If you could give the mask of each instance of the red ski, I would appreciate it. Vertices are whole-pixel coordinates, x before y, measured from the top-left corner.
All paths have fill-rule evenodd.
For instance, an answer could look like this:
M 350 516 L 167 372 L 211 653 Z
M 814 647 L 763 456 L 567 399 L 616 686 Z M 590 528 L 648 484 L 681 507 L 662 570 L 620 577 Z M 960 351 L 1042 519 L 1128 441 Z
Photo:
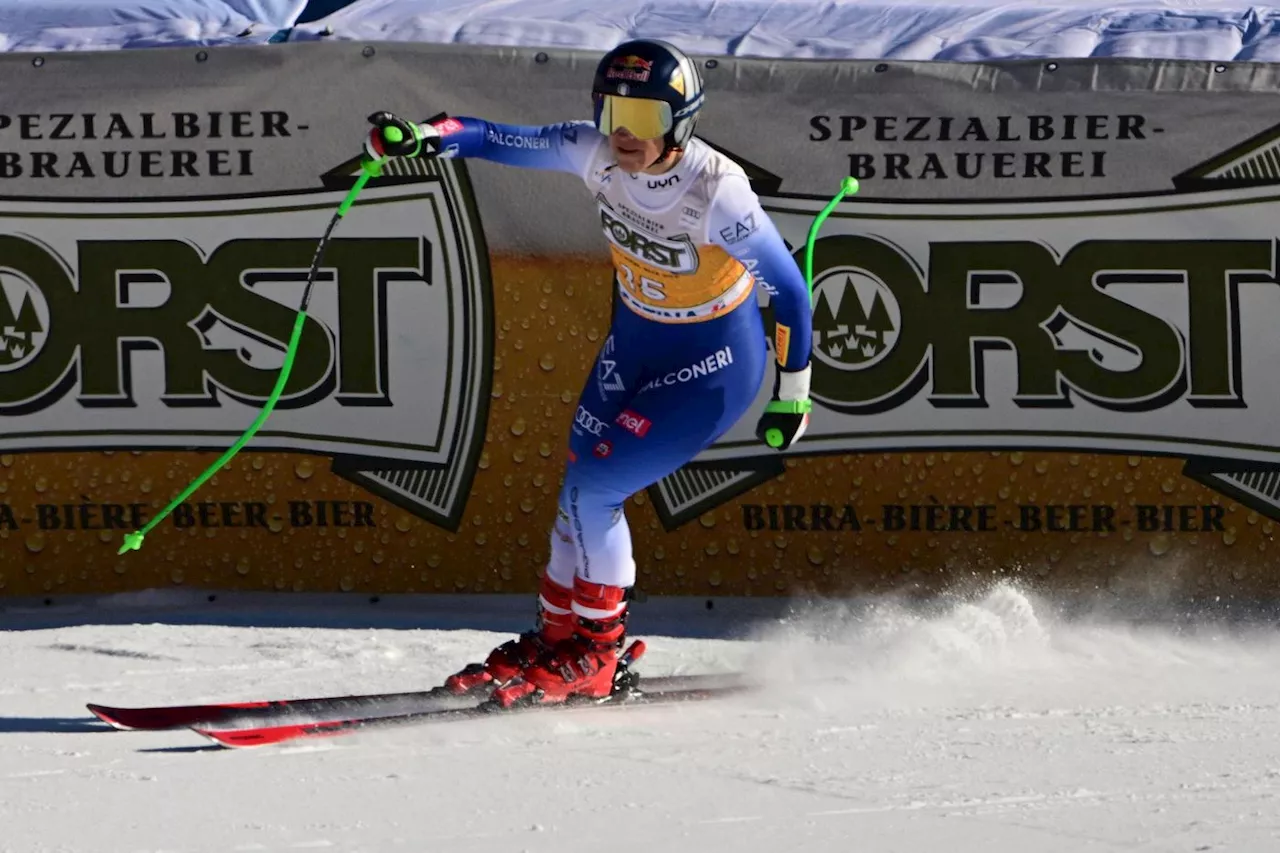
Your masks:
M 474 702 L 475 698 L 458 697 L 438 687 L 427 690 L 393 693 L 239 702 L 124 708 L 87 704 L 88 709 L 105 722 L 119 730 L 158 730 L 182 728 L 198 725 L 240 725 L 298 716 L 309 717 L 381 712 L 391 714 L 439 707 L 441 703 Z
M 528 704 L 502 709 L 490 700 L 464 708 L 437 709 L 386 716 L 357 716 L 296 724 L 228 729 L 193 726 L 194 731 L 224 747 L 242 748 L 284 744 L 304 740 L 339 736 L 362 731 L 546 711 L 579 709 L 632 708 L 664 705 L 726 697 L 750 690 L 749 683 L 731 676 L 718 682 L 692 686 L 692 682 L 708 682 L 709 676 L 678 676 L 663 680 L 670 685 L 644 691 L 633 687 L 619 690 L 603 699 L 578 699 L 559 704 Z M 677 682 L 686 679 L 691 682 L 691 686 L 679 686 Z

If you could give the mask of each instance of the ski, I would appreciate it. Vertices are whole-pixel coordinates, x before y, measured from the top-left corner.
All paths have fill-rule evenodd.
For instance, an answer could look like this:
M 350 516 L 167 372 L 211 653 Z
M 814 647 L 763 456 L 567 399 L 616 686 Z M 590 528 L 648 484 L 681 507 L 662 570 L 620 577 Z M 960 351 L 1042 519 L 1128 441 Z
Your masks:
M 364 731 L 549 711 L 565 711 L 577 709 L 636 708 L 674 704 L 726 697 L 752 689 L 747 682 L 731 677 L 720 683 L 712 683 L 701 686 L 671 686 L 640 690 L 635 688 L 621 690 L 601 699 L 578 699 L 559 704 L 522 704 L 506 710 L 489 700 L 463 708 L 451 708 L 419 711 L 387 716 L 356 716 L 281 725 L 226 729 L 191 726 L 193 731 L 221 746 L 232 748 L 251 748 L 346 735 Z M 705 676 L 676 676 L 675 679 L 706 680 Z
M 219 703 L 123 708 L 90 703 L 87 708 L 100 719 L 119 730 L 159 730 L 189 728 L 270 728 L 273 721 L 294 723 L 385 717 L 401 717 L 441 711 L 465 711 L 487 696 L 486 688 L 461 696 L 439 686 L 419 691 Z M 738 676 L 675 675 L 648 679 L 652 689 L 659 692 L 705 685 L 708 679 L 737 680 Z M 618 689 L 633 689 L 640 677 L 629 669 L 645 652 L 645 642 L 637 640 L 625 652 L 620 662 Z
M 196 725 L 238 725 L 267 721 L 274 718 L 329 716 L 336 714 L 360 714 L 380 711 L 393 714 L 434 707 L 440 703 L 474 702 L 474 698 L 459 697 L 439 687 L 427 690 L 308 698 L 125 708 L 90 703 L 86 707 L 96 716 L 118 730 L 159 730 L 185 728 Z

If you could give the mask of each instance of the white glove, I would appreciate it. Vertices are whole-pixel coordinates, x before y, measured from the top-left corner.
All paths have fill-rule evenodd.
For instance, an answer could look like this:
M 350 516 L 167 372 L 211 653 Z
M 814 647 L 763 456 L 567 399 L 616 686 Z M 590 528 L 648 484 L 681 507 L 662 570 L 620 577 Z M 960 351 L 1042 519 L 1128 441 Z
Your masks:
M 757 425 L 756 434 L 767 445 L 777 450 L 785 450 L 793 446 L 806 431 L 813 405 L 809 397 L 810 391 L 811 365 L 806 365 L 803 369 L 796 371 L 777 370 L 773 398 L 768 404 Z

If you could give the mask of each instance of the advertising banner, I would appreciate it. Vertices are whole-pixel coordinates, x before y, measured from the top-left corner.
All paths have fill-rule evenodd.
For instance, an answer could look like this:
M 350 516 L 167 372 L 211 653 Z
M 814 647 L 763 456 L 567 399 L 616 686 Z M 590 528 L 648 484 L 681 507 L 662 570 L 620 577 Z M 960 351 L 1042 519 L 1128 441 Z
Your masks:
M 122 536 L 150 520 L 252 422 L 276 380 L 317 239 L 355 177 L 368 113 L 386 108 L 421 120 L 443 111 L 520 124 L 586 117 L 595 56 L 570 52 L 343 43 L 232 49 L 0 57 L 14 88 L 0 123 L 0 595 L 44 595 L 168 586 L 324 591 L 531 591 L 546 558 L 569 428 L 598 351 L 609 344 L 611 269 L 594 202 L 574 178 L 474 161 L 402 162 L 368 185 L 329 243 L 292 376 L 277 410 L 248 448 L 150 535 L 142 551 L 116 556 Z M 698 135 L 740 163 L 801 264 L 808 227 L 847 173 L 863 185 L 825 223 L 814 249 L 813 423 L 804 443 L 781 456 L 751 434 L 773 383 L 769 376 L 752 412 L 695 461 L 626 504 L 647 594 L 774 595 L 800 591 L 933 590 L 959 578 L 1015 573 L 1061 587 L 1089 588 L 1162 579 L 1206 594 L 1271 595 L 1267 566 L 1280 495 L 1274 336 L 1280 129 L 1272 67 L 1136 60 L 1007 64 L 813 63 L 705 58 L 708 104 Z

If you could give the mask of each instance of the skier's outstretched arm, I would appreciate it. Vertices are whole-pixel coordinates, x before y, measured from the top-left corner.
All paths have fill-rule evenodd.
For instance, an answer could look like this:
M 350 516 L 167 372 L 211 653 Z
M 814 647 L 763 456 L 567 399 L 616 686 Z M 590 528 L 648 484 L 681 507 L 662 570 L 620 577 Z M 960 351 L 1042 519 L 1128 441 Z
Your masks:
M 516 167 L 565 172 L 582 177 L 597 147 L 606 140 L 588 120 L 539 126 L 509 125 L 466 116 L 443 118 L 419 124 L 407 121 L 388 113 L 375 113 L 368 118 L 374 126 L 365 147 L 371 157 L 392 156 L 433 156 L 483 159 Z
M 764 210 L 745 177 L 729 176 L 722 181 L 709 213 L 711 239 L 744 265 L 760 286 L 769 294 L 776 324 L 774 339 L 778 373 L 772 400 L 757 428 L 760 438 L 776 449 L 786 449 L 799 439 L 807 427 L 811 405 L 809 397 L 812 314 L 809 289 L 796 263 L 772 220 Z

